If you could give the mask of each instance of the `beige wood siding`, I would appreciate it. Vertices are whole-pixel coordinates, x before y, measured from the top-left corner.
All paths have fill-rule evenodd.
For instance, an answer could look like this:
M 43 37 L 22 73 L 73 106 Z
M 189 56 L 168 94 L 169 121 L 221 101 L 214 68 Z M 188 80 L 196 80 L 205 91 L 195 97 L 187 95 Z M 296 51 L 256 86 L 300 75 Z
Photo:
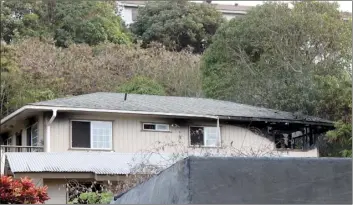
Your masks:
M 318 156 L 317 151 L 305 152 L 286 152 L 279 152 L 275 151 L 274 143 L 268 139 L 257 134 L 247 129 L 233 125 L 221 124 L 221 132 L 222 148 L 219 149 L 213 148 L 190 148 L 189 143 L 189 126 L 185 125 L 178 127 L 174 127 L 170 126 L 170 132 L 164 132 L 142 131 L 142 122 L 155 122 L 172 124 L 174 120 L 166 118 L 159 118 L 148 116 L 131 116 L 115 114 L 59 114 L 51 126 L 51 151 L 54 152 L 66 151 L 70 150 L 71 133 L 70 128 L 70 120 L 108 120 L 113 122 L 113 151 L 118 152 L 137 152 L 147 150 L 152 150 L 168 143 L 171 146 L 165 146 L 165 150 L 158 150 L 161 152 L 170 153 L 183 152 L 196 153 L 203 152 L 207 149 L 207 152 L 214 152 L 248 156 L 257 156 L 271 153 L 271 155 L 302 156 Z M 216 126 L 216 120 L 194 121 L 189 125 L 209 125 Z M 78 151 L 78 149 L 73 149 Z
M 57 152 L 68 151 L 69 147 L 69 137 L 70 139 L 69 133 L 70 129 L 69 122 L 68 118 L 62 117 L 59 114 L 58 116 L 53 122 L 51 125 L 50 131 L 51 131 L 50 135 L 51 139 L 50 140 L 51 152 Z M 46 119 L 47 122 L 50 119 Z
M 66 184 L 66 181 L 62 179 L 44 179 L 44 185 L 46 185 L 48 187 L 47 192 L 50 199 L 44 203 L 47 204 L 67 204 Z

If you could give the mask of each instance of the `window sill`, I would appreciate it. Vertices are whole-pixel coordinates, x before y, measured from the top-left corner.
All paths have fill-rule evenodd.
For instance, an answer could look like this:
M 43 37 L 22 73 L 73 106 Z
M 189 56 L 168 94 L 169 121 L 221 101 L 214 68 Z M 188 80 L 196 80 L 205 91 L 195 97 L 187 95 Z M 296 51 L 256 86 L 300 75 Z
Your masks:
M 167 133 L 171 133 L 170 129 L 169 131 L 152 130 L 141 130 L 141 132 L 156 132 Z
M 87 148 L 70 148 L 67 150 L 74 151 L 101 151 L 108 152 L 112 152 L 115 150 L 111 149 L 101 149 Z
M 188 148 L 194 148 L 192 149 L 199 148 L 214 149 L 221 149 L 224 147 L 220 146 L 201 146 L 193 145 L 189 145 Z

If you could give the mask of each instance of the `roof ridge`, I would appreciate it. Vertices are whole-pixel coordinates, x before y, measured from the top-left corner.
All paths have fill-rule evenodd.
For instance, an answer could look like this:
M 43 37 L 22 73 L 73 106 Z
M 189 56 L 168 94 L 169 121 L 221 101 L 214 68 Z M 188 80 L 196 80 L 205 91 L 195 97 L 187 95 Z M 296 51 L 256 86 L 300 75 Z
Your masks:
M 270 108 L 259 106 L 251 105 L 237 102 L 226 100 L 217 99 L 204 97 L 195 97 L 179 96 L 175 96 L 165 95 L 167 96 L 158 95 L 140 94 L 130 93 L 126 93 L 129 95 L 146 96 L 166 97 L 169 98 L 169 97 L 180 98 L 198 99 L 207 100 L 215 101 L 220 102 L 230 103 L 239 105 L 243 106 L 247 106 L 249 107 L 265 109 L 274 111 L 278 112 L 285 112 L 290 113 L 292 112 L 278 110 Z M 107 92 L 96 92 L 99 93 L 117 94 L 125 94 L 125 93 Z

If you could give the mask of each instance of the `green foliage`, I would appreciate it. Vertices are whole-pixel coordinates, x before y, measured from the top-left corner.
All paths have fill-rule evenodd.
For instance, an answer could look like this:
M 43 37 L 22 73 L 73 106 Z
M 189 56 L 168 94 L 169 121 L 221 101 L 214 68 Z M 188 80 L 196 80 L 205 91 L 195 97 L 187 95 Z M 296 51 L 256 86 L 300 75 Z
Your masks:
M 2 117 L 7 115 L 15 109 L 20 107 L 26 104 L 39 101 L 52 99 L 58 96 L 53 91 L 40 82 L 37 83 L 36 80 L 22 70 L 18 66 L 15 47 L 11 45 L 6 45 L 4 42 L 1 46 L 1 62 L 0 66 L 1 74 L 1 85 L 0 89 L 1 109 L 0 116 Z
M 341 145 L 341 150 L 340 152 L 341 156 L 346 157 L 352 157 L 352 123 L 350 122 L 344 122 L 340 120 L 336 122 L 335 127 L 337 129 L 327 132 L 327 136 L 329 141 L 335 143 L 339 143 L 337 144 Z
M 329 131 L 326 135 L 326 140 L 335 146 L 329 152 L 330 155 L 335 156 L 352 157 L 352 115 L 351 117 L 352 109 L 352 76 L 348 74 L 338 79 L 332 76 L 324 78 L 320 78 L 321 94 L 322 97 L 318 105 L 319 111 L 328 114 L 325 116 L 333 116 L 333 119 L 337 121 L 335 124 L 335 130 Z
M 91 1 L 58 1 L 52 0 L 42 1 L 27 0 L 23 1 L 2 1 L 1 18 L 1 23 L 3 28 L 1 32 L 1 36 L 3 40 L 9 43 L 18 38 L 31 37 L 39 37 L 52 38 L 56 40 L 56 46 L 67 47 L 72 43 L 86 43 L 90 45 L 95 45 L 101 42 L 110 42 L 122 44 L 130 42 L 130 38 L 123 26 L 120 17 L 115 14 L 114 6 L 111 2 Z
M 286 3 L 266 3 L 253 9 L 243 18 L 234 19 L 220 28 L 214 37 L 213 43 L 206 51 L 202 60 L 203 86 L 205 93 L 208 97 L 235 101 L 241 103 L 263 106 L 276 109 L 296 112 L 299 111 L 304 114 L 321 115 L 317 110 L 317 100 L 322 97 L 317 89 L 316 76 L 335 76 L 339 78 L 350 66 L 351 58 L 351 39 L 352 23 L 341 20 L 337 4 L 326 2 L 303 1 L 294 3 L 293 9 L 289 9 Z
M 71 2 L 65 1 L 58 1 L 56 6 L 55 19 L 54 23 L 56 28 L 54 39 L 56 40 L 56 45 L 64 47 L 68 47 L 69 44 L 73 42 L 78 43 L 86 43 L 90 45 L 96 45 L 101 42 L 109 41 L 115 43 L 128 43 L 130 40 L 128 35 L 124 33 L 120 17 L 116 15 L 113 5 L 107 2 L 93 1 L 75 1 Z
M 157 82 L 151 79 L 144 77 L 140 76 L 136 76 L 138 77 L 134 77 L 131 81 L 129 81 L 119 87 L 117 91 L 119 92 L 126 93 L 144 94 L 155 95 L 166 95 L 164 87 Z
M 144 76 L 141 84 L 143 89 L 136 90 L 151 93 L 182 96 L 202 96 L 201 83 L 201 77 L 199 67 L 199 56 L 184 52 L 170 52 L 156 45 L 143 50 L 140 46 L 133 46 L 109 43 L 105 43 L 94 47 L 84 44 L 73 44 L 64 49 L 56 47 L 52 41 L 44 41 L 37 38 L 27 38 L 2 47 L 1 60 L 1 118 L 28 103 L 60 97 L 71 96 L 95 92 L 116 92 L 118 87 L 136 76 Z M 147 85 L 148 89 L 144 89 Z
M 16 81 L 16 76 L 18 76 L 19 71 L 17 66 L 16 61 L 14 54 L 14 49 L 10 46 L 3 42 L 1 42 L 0 53 L 0 65 L 1 77 L 0 75 L 1 80 L 0 91 L 1 109 L 0 116 L 2 117 L 10 113 L 11 111 L 11 105 L 9 105 L 9 100 L 10 100 L 12 96 L 16 94 L 16 87 L 19 85 L 17 79 Z
M 209 4 L 201 4 L 188 2 L 184 0 L 180 0 L 176 1 L 170 1 L 150 2 L 144 7 L 139 8 L 139 12 L 136 21 L 132 26 L 132 32 L 138 36 L 142 40 L 145 45 L 155 41 L 162 43 L 167 49 L 172 50 L 179 51 L 188 47 L 191 47 L 195 53 L 200 53 L 211 43 L 211 39 L 214 34 L 223 21 L 221 13 L 219 12 Z
M 84 192 L 86 193 L 81 193 L 78 198 L 76 198 L 69 202 L 69 204 L 109 204 L 109 203 L 113 198 L 113 194 L 110 192 L 104 192 L 100 193 L 96 192 Z
M 341 20 L 337 3 L 307 1 L 293 2 L 294 6 L 291 10 L 286 3 L 266 3 L 262 6 L 258 6 L 241 19 L 234 19 L 220 28 L 214 37 L 213 43 L 206 51 L 202 59 L 203 87 L 205 94 L 209 97 L 228 100 L 282 110 L 317 116 L 332 120 L 337 121 L 336 130 L 329 132 L 324 144 L 329 142 L 323 150 L 327 153 L 322 156 L 336 156 L 339 151 L 346 150 L 340 153 L 348 156 L 351 150 L 349 142 L 351 134 L 350 128 L 352 122 L 346 118 L 351 115 L 352 84 L 351 56 L 352 46 L 351 42 L 352 30 L 352 22 Z M 338 120 L 343 120 L 343 124 Z
M 1 1 L 1 27 L 2 25 L 1 34 L 1 39 L 8 43 L 12 42 L 16 39 L 30 36 L 35 37 L 46 37 L 50 36 L 50 32 L 47 23 L 46 25 L 43 19 L 44 18 L 43 9 L 43 3 L 32 0 L 26 0 L 22 1 Z

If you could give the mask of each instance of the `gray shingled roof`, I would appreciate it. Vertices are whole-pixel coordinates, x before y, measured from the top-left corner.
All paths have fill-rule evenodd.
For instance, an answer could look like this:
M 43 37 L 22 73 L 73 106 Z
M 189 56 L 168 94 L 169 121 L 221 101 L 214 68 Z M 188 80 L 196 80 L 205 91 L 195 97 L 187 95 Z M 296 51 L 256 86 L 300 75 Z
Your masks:
M 128 174 L 134 166 L 138 165 L 144 162 L 150 165 L 162 166 L 164 168 L 172 164 L 167 160 L 169 156 L 156 154 L 130 153 L 102 152 L 39 152 L 21 153 L 11 152 L 5 154 L 10 168 L 13 173 L 24 172 L 88 172 L 98 174 Z
M 247 11 L 254 7 L 252 6 L 239 5 L 229 4 L 217 4 L 216 1 L 210 5 L 213 5 L 217 10 L 230 11 Z M 120 1 L 121 4 L 125 4 L 139 6 L 144 6 L 149 1 Z
M 124 93 L 111 93 L 97 92 L 99 93 L 86 94 L 72 97 L 62 98 L 46 101 L 34 103 L 31 105 L 42 106 L 47 106 L 79 108 L 102 109 L 111 110 L 134 111 L 153 112 L 174 113 L 183 114 L 206 115 L 217 116 L 226 118 L 230 117 L 266 119 L 270 120 L 273 119 L 280 120 L 317 122 L 330 123 L 332 122 L 319 118 L 306 116 L 305 118 L 300 119 L 292 113 L 258 107 L 226 101 L 203 98 L 180 97 L 172 96 L 141 95 L 137 94 L 128 94 L 126 102 L 124 99 Z

